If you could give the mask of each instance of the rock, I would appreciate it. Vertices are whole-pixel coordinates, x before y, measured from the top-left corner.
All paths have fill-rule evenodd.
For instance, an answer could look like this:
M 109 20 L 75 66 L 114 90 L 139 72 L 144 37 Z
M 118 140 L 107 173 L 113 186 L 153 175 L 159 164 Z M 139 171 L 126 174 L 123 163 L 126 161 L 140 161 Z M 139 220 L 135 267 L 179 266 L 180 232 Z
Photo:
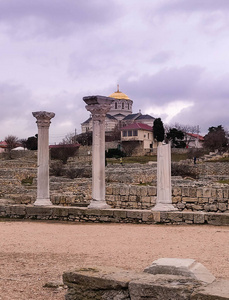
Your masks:
M 215 277 L 201 264 L 192 259 L 188 259 L 168 258 L 161 258 L 159 259 L 154 261 L 151 266 L 150 266 L 143 271 L 152 274 L 167 274 L 183 276 L 196 279 L 197 280 L 206 283 L 212 283 L 215 279 Z
M 190 300 L 190 297 L 195 287 L 198 287 L 200 284 L 192 278 L 186 278 L 181 276 L 169 275 L 155 275 L 147 274 L 151 276 L 140 277 L 140 279 L 131 281 L 129 285 L 129 291 L 131 300 L 143 300 L 149 299 L 149 300 L 153 299 L 158 300 Z

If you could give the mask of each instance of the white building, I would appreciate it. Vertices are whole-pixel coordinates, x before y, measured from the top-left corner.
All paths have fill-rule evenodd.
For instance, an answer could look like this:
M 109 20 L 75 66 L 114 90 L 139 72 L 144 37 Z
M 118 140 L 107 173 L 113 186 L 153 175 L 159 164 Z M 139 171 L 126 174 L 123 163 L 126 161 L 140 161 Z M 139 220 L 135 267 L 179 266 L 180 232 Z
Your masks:
M 116 127 L 118 126 L 119 128 L 129 124 L 136 123 L 141 123 L 146 124 L 152 127 L 154 120 L 156 119 L 149 115 L 142 115 L 141 112 L 133 114 L 132 111 L 133 102 L 126 94 L 122 93 L 119 89 L 119 84 L 117 87 L 117 91 L 108 96 L 115 99 L 112 104 L 112 106 L 109 112 L 110 113 L 106 115 L 105 124 L 105 131 L 107 132 L 111 131 Z M 81 129 L 82 133 L 84 133 L 88 131 L 92 131 L 92 119 L 90 116 L 86 121 L 81 124 Z

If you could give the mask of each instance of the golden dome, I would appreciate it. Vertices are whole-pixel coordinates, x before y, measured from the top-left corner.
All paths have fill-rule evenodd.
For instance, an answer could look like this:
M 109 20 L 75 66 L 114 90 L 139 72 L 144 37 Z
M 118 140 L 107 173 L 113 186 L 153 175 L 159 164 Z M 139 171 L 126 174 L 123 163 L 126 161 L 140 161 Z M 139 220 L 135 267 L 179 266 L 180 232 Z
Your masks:
M 109 97 L 113 98 L 120 99 L 130 100 L 130 98 L 125 94 L 120 91 L 119 90 L 119 85 L 117 85 L 117 91 L 111 94 Z

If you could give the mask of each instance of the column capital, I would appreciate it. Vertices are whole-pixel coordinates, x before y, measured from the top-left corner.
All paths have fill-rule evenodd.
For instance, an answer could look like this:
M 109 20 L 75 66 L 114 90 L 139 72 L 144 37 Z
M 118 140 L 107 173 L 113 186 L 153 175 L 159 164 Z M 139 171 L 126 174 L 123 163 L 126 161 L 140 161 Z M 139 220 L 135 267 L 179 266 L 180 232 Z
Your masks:
M 109 111 L 111 107 L 109 104 L 102 104 L 104 105 L 99 104 L 95 104 L 93 105 L 88 105 L 87 104 L 86 109 L 91 112 L 92 116 L 92 120 L 95 121 L 100 121 L 105 120 L 106 115 Z
M 87 104 L 86 107 L 87 110 L 91 112 L 92 116 L 92 119 L 95 121 L 100 121 L 104 120 L 106 115 L 109 111 L 111 107 L 112 102 L 115 100 L 114 98 L 97 95 L 95 96 L 89 96 L 83 97 L 84 102 Z
M 51 122 L 50 120 L 55 116 L 55 113 L 51 112 L 42 111 L 38 111 L 36 112 L 32 112 L 33 116 L 37 119 L 37 123 L 38 127 L 49 127 Z

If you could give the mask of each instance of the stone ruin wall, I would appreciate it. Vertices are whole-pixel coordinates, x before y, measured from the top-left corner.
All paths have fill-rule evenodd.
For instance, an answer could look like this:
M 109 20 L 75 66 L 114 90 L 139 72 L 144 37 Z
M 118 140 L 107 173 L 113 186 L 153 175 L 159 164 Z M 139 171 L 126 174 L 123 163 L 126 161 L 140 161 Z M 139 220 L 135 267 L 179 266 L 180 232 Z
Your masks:
M 208 179 L 220 180 L 229 176 L 228 162 L 207 163 L 194 165 L 190 164 L 194 170 L 201 174 L 201 181 L 195 181 L 180 179 L 172 179 L 172 200 L 174 205 L 180 210 L 215 212 L 228 212 L 229 208 L 229 186 L 217 184 Z M 114 208 L 135 209 L 150 209 L 155 205 L 156 197 L 156 163 L 142 165 L 139 164 L 119 166 L 121 165 L 109 165 L 106 169 L 106 198 L 108 203 Z M 28 150 L 28 160 L 19 159 L 10 161 L 4 160 L 0 170 L 0 198 L 14 199 L 15 204 L 28 204 L 34 202 L 36 197 L 36 159 L 32 161 L 32 157 Z M 69 206 L 78 204 L 85 205 L 89 203 L 91 199 L 91 178 L 84 178 L 70 179 L 62 177 L 50 177 L 50 193 L 52 204 Z M 32 186 L 22 185 L 22 180 L 30 177 L 34 178 Z M 75 161 L 71 161 L 69 165 L 77 166 L 77 157 Z M 33 158 L 36 158 L 36 153 L 33 152 Z M 88 173 L 91 166 L 88 164 Z

